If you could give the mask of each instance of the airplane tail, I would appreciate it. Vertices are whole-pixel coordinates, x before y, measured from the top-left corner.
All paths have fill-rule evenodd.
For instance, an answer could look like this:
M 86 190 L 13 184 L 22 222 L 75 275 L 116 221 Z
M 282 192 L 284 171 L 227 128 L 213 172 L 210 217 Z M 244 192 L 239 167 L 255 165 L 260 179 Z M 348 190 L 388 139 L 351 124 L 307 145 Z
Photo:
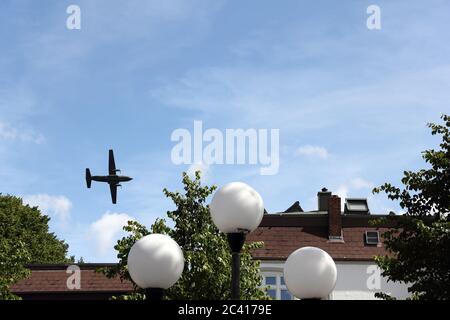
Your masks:
M 89 168 L 86 168 L 86 180 L 87 188 L 90 188 L 91 186 L 92 179 L 91 174 Z

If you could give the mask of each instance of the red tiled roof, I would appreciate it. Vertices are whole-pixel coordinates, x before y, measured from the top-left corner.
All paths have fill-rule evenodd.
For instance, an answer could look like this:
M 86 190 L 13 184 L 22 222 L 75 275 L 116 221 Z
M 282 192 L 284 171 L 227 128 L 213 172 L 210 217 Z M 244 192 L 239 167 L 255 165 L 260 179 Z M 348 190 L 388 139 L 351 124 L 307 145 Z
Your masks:
M 320 214 L 296 214 L 283 216 L 277 215 L 266 215 L 258 228 L 247 236 L 247 242 L 260 241 L 264 242 L 264 247 L 253 251 L 253 255 L 255 259 L 268 260 L 285 260 L 294 251 L 299 248 L 306 246 L 312 246 L 320 248 L 326 251 L 336 260 L 373 260 L 374 255 L 385 255 L 387 253 L 382 243 L 378 245 L 365 245 L 365 231 L 379 231 L 380 235 L 389 228 L 377 228 L 370 226 L 368 222 L 374 216 L 342 216 L 342 224 L 343 242 L 335 241 L 330 241 L 328 235 L 328 216 Z
M 42 293 L 46 292 L 53 293 L 69 293 L 90 292 L 94 293 L 109 292 L 113 292 L 117 294 L 122 294 L 133 291 L 133 286 L 131 282 L 127 281 L 122 281 L 118 278 L 109 279 L 100 273 L 94 271 L 98 268 L 104 266 L 104 264 L 84 264 L 79 265 L 81 270 L 80 289 L 69 289 L 67 285 L 67 279 L 74 273 L 66 273 L 68 265 L 40 265 L 30 266 L 31 274 L 28 278 L 22 280 L 10 287 L 13 294 L 36 293 Z
M 254 258 L 264 260 L 285 260 L 294 251 L 299 248 L 306 246 L 312 246 L 320 248 L 324 250 L 328 253 L 336 260 L 372 260 L 375 255 L 382 255 L 387 254 L 382 244 L 378 246 L 370 245 L 365 245 L 364 238 L 365 231 L 369 231 L 376 230 L 376 228 L 361 227 L 357 228 L 343 228 L 343 238 L 344 242 L 331 242 L 328 238 L 328 232 L 327 228 L 315 227 L 261 227 L 247 236 L 247 241 L 260 241 L 264 242 L 264 247 L 253 251 Z M 383 232 L 385 228 L 378 231 Z

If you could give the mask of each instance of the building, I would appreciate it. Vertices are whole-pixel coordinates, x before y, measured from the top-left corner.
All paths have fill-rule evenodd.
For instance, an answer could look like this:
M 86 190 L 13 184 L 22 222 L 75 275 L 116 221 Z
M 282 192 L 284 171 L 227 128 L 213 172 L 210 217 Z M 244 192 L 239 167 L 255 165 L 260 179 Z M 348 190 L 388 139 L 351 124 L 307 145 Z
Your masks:
M 285 285 L 283 277 L 283 265 L 289 254 L 301 247 L 310 246 L 318 247 L 329 253 L 335 261 L 338 272 L 337 284 L 329 299 L 375 299 L 374 294 L 381 291 L 402 299 L 408 297 L 406 284 L 389 282 L 381 276 L 381 272 L 374 262 L 374 256 L 387 254 L 382 242 L 380 235 L 391 226 L 387 225 L 375 227 L 369 223 L 375 217 L 383 217 L 383 215 L 371 215 L 366 199 L 345 199 L 344 210 L 341 210 L 341 199 L 324 188 L 318 194 L 318 208 L 314 211 L 304 212 L 298 201 L 284 212 L 264 215 L 261 225 L 247 237 L 247 241 L 264 241 L 264 247 L 253 252 L 253 256 L 261 261 L 261 271 L 263 278 L 263 285 L 268 287 L 268 294 L 277 299 L 293 299 Z M 119 278 L 109 279 L 95 270 L 101 267 L 110 266 L 112 264 L 82 264 L 74 269 L 68 269 L 68 265 L 31 265 L 31 276 L 12 286 L 12 292 L 26 299 L 105 299 L 117 295 L 133 292 L 133 285 L 127 281 L 121 282 Z M 72 278 L 77 272 L 80 277 L 79 288 L 75 285 Z
M 387 225 L 375 227 L 369 223 L 376 217 L 386 217 L 386 215 L 371 215 L 366 199 L 345 199 L 344 211 L 341 210 L 341 199 L 324 188 L 318 194 L 318 207 L 317 211 L 303 212 L 298 201 L 284 212 L 265 215 L 258 229 L 248 235 L 248 241 L 264 241 L 264 247 L 255 251 L 253 255 L 257 259 L 261 260 L 261 271 L 264 278 L 264 284 L 270 287 L 268 294 L 278 299 L 292 299 L 285 286 L 283 276 L 283 265 L 289 254 L 301 247 L 310 246 L 321 248 L 330 254 L 336 263 L 338 274 L 338 278 L 336 286 L 329 299 L 355 299 L 360 300 L 375 299 L 374 294 L 381 291 L 392 295 L 400 299 L 404 299 L 409 296 L 406 284 L 388 282 L 386 278 L 381 277 L 381 270 L 374 264 L 374 256 L 387 254 L 382 242 L 380 235 L 391 226 Z

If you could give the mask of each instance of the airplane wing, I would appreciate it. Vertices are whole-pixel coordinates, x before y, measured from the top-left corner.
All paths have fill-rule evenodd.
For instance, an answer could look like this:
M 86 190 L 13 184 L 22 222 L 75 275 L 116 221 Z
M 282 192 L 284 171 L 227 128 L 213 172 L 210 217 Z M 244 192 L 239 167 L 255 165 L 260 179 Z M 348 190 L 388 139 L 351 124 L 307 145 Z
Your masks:
M 112 203 L 115 204 L 116 204 L 117 194 L 117 185 L 111 184 L 110 183 L 110 188 Z
M 114 157 L 113 150 L 109 150 L 109 174 L 116 174 L 116 167 Z

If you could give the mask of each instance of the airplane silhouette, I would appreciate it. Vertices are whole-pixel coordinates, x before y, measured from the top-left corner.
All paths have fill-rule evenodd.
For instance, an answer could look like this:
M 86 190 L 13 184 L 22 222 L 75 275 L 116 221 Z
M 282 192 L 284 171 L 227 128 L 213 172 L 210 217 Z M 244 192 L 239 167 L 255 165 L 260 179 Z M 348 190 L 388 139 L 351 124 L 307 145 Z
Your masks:
M 130 177 L 117 175 L 117 172 L 121 172 L 116 167 L 114 157 L 113 150 L 109 150 L 109 175 L 105 176 L 92 176 L 90 172 L 89 168 L 86 168 L 86 180 L 87 188 L 91 187 L 91 181 L 106 182 L 109 184 L 111 193 L 112 203 L 116 205 L 117 195 L 117 186 L 121 186 L 120 182 L 127 182 L 133 179 Z

